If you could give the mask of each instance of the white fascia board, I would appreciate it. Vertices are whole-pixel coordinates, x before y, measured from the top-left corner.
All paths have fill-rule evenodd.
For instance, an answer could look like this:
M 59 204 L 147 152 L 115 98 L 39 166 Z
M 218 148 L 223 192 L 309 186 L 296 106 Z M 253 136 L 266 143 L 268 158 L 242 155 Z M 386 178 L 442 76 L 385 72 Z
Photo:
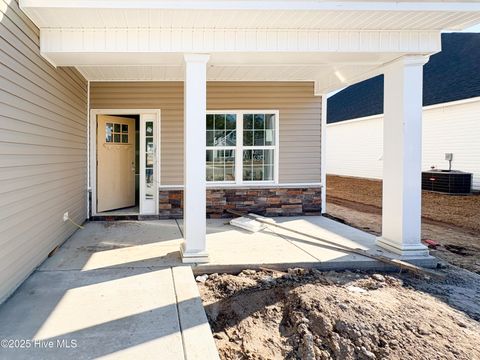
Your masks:
M 178 53 L 195 52 L 204 53 L 227 52 L 337 52 L 360 53 L 409 53 L 430 54 L 441 50 L 440 31 L 350 31 L 268 30 L 240 29 L 236 30 L 220 29 L 126 29 L 111 28 L 109 29 L 41 29 L 41 50 L 43 54 L 56 53 Z
M 135 1 L 127 0 L 20 0 L 21 9 L 32 8 L 89 8 L 96 9 L 100 8 L 107 9 L 150 9 L 215 10 L 291 10 L 348 11 L 442 11 L 480 11 L 480 6 L 479 2 L 463 1 L 440 1 L 432 2 L 418 1 L 414 2 L 380 1 L 286 1 L 277 1 L 267 0 L 259 1 L 245 0 L 241 1 L 211 0 L 198 0 L 194 1 L 178 0 L 141 0 Z

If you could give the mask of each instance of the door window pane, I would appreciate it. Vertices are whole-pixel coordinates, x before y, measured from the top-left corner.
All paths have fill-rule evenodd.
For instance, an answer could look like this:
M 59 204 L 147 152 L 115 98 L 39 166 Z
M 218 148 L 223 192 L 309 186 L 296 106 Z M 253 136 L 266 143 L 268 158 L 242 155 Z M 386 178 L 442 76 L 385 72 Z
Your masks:
M 146 122 L 146 136 L 153 136 L 153 122 Z
M 155 190 L 153 178 L 153 168 L 147 168 L 145 171 L 145 180 L 146 184 L 145 191 L 145 199 L 149 200 L 154 198 L 154 190 Z
M 113 140 L 113 124 L 111 123 L 106 123 L 105 133 L 106 138 L 105 141 L 108 142 L 112 142 Z
M 146 137 L 145 142 L 146 146 L 145 148 L 147 153 L 153 153 L 154 148 L 153 137 Z

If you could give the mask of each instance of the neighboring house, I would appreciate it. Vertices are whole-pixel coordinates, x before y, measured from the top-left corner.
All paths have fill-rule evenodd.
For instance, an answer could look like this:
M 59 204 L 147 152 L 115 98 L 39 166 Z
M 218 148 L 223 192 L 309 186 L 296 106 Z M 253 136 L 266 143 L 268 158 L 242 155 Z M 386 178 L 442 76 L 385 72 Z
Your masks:
M 400 254 L 424 256 L 428 252 L 420 241 L 420 184 L 416 184 L 420 161 L 420 129 L 414 124 L 421 117 L 422 69 L 428 56 L 441 50 L 440 33 L 443 29 L 459 30 L 480 22 L 480 4 L 464 1 L 447 2 L 297 1 L 177 1 L 3 0 L 0 9 L 0 301 L 6 298 L 50 253 L 76 230 L 74 222 L 124 215 L 142 218 L 184 217 L 183 262 L 208 262 L 206 243 L 206 216 L 224 216 L 229 208 L 275 215 L 319 214 L 324 203 L 326 97 L 322 95 L 381 73 L 388 81 L 385 104 L 391 136 L 401 140 L 385 147 L 384 163 L 396 165 L 399 160 L 413 166 L 393 166 L 384 183 L 385 212 L 382 237 L 377 244 Z
M 432 167 L 440 169 L 448 169 L 449 164 L 445 159 L 445 153 L 453 153 L 452 169 L 473 173 L 473 189 L 480 189 L 480 33 L 443 33 L 442 38 L 442 51 L 432 56 L 424 68 L 422 137 L 422 170 L 428 170 Z M 328 98 L 327 134 L 327 173 L 331 174 L 381 179 L 383 175 L 383 77 L 379 76 L 351 86 Z

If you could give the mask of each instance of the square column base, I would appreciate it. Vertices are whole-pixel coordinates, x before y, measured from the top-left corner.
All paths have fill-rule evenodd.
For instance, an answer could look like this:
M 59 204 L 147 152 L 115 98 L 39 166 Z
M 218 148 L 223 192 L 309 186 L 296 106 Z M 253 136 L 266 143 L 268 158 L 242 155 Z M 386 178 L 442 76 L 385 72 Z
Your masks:
M 185 245 L 186 244 L 182 243 L 180 250 L 182 261 L 182 263 L 190 264 L 193 263 L 208 263 L 209 261 L 208 251 L 186 251 L 185 249 Z
M 400 255 L 403 257 L 416 257 L 429 256 L 429 252 L 428 247 L 420 243 L 413 245 L 404 245 L 400 246 L 396 243 L 391 240 L 387 239 L 383 237 L 376 237 L 376 245 L 396 254 Z

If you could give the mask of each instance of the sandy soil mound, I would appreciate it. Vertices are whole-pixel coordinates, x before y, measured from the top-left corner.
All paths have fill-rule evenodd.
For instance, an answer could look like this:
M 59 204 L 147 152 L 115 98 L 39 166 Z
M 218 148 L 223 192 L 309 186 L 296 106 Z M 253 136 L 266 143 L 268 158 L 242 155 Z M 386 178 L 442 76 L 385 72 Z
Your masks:
M 246 270 L 238 275 L 210 275 L 207 280 L 199 285 L 205 307 L 222 359 L 461 359 L 480 359 L 480 324 L 470 317 L 480 319 L 480 310 L 475 300 L 478 288 L 473 289 L 462 305 L 466 314 L 447 305 L 450 290 L 459 291 L 463 287 L 457 283 L 448 285 L 443 290 L 430 283 L 434 297 L 418 287 L 425 282 L 414 279 L 409 283 L 396 276 L 342 272 L 321 273 L 315 270 L 292 269 L 286 274 L 275 272 Z M 472 286 L 465 283 L 465 289 Z

